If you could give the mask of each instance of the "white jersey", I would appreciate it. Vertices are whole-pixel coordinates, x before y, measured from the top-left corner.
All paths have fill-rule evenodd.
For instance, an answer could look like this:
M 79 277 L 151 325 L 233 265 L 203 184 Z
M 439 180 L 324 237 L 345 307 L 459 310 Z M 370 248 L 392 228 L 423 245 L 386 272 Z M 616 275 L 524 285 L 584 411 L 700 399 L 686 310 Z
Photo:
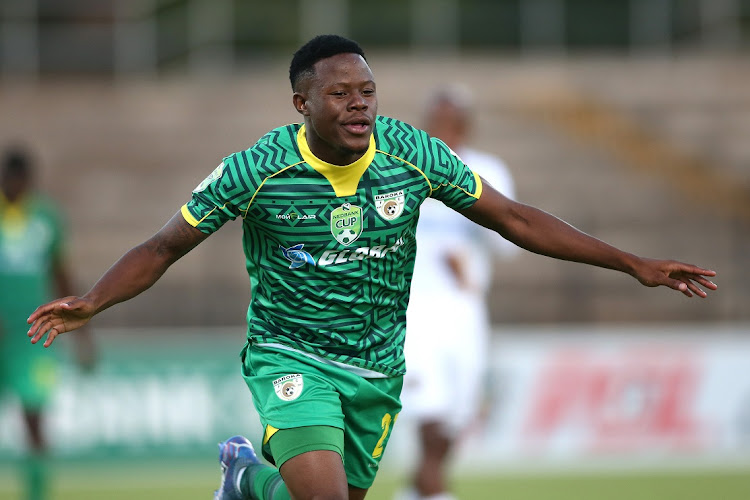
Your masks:
M 519 248 L 494 232 L 480 226 L 439 202 L 428 200 L 422 206 L 417 231 L 417 255 L 411 289 L 411 297 L 407 313 L 407 331 L 405 349 L 407 370 L 402 397 L 404 404 L 403 415 L 416 419 L 442 421 L 449 432 L 457 432 L 470 423 L 478 410 L 486 367 L 485 357 L 490 327 L 485 300 L 492 278 L 492 262 L 496 255 L 509 256 L 517 252 Z M 513 179 L 506 165 L 494 156 L 470 149 L 456 151 L 465 164 L 498 191 L 512 199 L 515 195 Z M 451 256 L 459 260 L 464 278 L 461 283 L 448 263 Z
M 417 232 L 418 250 L 411 290 L 413 294 L 448 295 L 465 292 L 486 293 L 490 285 L 492 260 L 495 255 L 506 257 L 513 255 L 519 250 L 517 246 L 501 237 L 496 233 L 474 223 L 455 211 L 435 200 L 429 199 L 422 205 Z M 506 197 L 515 198 L 515 188 L 512 176 L 506 165 L 497 157 L 465 147 L 457 152 L 466 165 L 479 175 L 489 184 Z M 468 289 L 458 289 L 455 277 L 449 268 L 444 265 L 446 256 L 451 254 L 466 255 L 467 276 L 470 280 Z

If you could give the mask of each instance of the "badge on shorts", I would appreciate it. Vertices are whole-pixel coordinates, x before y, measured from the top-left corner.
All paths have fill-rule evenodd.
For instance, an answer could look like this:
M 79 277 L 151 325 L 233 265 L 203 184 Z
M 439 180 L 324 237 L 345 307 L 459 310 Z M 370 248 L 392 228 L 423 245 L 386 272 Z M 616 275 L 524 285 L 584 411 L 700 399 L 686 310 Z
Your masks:
M 301 374 L 290 374 L 279 378 L 273 381 L 274 388 L 277 395 L 281 400 L 290 401 L 297 399 L 301 395 L 303 388 L 303 378 Z

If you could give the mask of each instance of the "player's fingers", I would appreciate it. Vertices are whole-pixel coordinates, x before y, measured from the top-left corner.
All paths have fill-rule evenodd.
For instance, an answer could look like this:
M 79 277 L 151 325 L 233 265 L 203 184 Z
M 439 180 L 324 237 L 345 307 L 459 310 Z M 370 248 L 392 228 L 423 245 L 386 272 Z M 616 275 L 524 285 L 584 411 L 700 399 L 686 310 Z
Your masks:
M 662 284 L 682 293 L 688 296 L 688 297 L 692 297 L 692 293 L 691 293 L 687 284 L 679 279 L 666 278 L 666 280 Z
M 41 305 L 34 310 L 27 320 L 29 324 L 33 323 L 42 317 L 54 313 L 55 309 L 61 308 L 70 310 L 76 308 L 70 306 L 70 303 L 80 300 L 73 296 L 63 298 Z
M 702 298 L 703 298 L 707 297 L 707 293 L 690 280 L 686 280 L 685 282 L 690 290 L 695 294 Z
M 55 323 L 52 319 L 46 318 L 42 318 L 35 322 L 32 326 L 29 331 L 28 335 L 32 337 L 31 339 L 31 343 L 35 344 L 44 337 L 46 333 L 49 337 L 49 332 L 54 328 L 56 328 Z
M 691 276 L 691 279 L 696 282 L 705 287 L 712 290 L 716 290 L 718 287 L 716 284 L 702 276 L 698 275 L 699 276 Z
M 681 264 L 681 269 L 679 270 L 685 273 L 698 276 L 708 276 L 712 277 L 716 275 L 715 271 L 698 267 L 698 266 L 686 264 Z
M 27 334 L 31 339 L 31 344 L 36 344 L 44 335 L 47 331 L 48 328 L 45 328 L 46 322 L 35 322 L 32 326 Z
M 47 314 L 55 308 L 55 304 L 45 304 L 38 307 L 34 310 L 27 320 L 28 324 L 34 323 L 46 314 Z
M 60 334 L 57 329 L 56 327 L 52 327 L 49 331 L 47 335 L 47 338 L 43 345 L 46 348 L 50 346 L 53 342 L 56 337 Z

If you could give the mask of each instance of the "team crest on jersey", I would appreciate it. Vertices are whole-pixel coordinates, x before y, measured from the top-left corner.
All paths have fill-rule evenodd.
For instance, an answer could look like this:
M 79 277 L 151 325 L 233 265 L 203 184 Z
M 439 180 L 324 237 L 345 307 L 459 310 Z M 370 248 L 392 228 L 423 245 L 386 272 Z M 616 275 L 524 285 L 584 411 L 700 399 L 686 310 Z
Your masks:
M 224 167 L 224 163 L 222 162 L 192 191 L 195 193 L 201 192 L 212 182 L 217 179 L 222 175 Z
M 302 374 L 289 374 L 281 377 L 273 381 L 274 390 L 279 398 L 285 401 L 291 401 L 296 399 L 302 394 L 304 383 Z
M 404 190 L 400 190 L 394 192 L 383 194 L 375 195 L 375 203 L 378 214 L 386 220 L 393 220 L 400 216 L 403 211 L 405 202 Z
M 343 245 L 348 246 L 358 239 L 362 232 L 362 208 L 345 202 L 343 205 L 333 210 L 330 219 L 331 231 L 335 239 Z

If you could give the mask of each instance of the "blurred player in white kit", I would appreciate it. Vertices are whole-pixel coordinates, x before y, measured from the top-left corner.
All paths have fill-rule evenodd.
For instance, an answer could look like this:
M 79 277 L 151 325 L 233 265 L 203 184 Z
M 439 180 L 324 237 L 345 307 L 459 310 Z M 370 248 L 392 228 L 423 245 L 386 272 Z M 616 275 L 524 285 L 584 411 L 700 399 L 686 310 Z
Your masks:
M 404 407 L 402 417 L 417 423 L 418 430 L 419 458 L 408 489 L 397 493 L 399 500 L 452 500 L 446 478 L 448 460 L 461 436 L 478 418 L 483 389 L 487 381 L 487 353 L 489 346 L 490 324 L 485 297 L 492 280 L 492 264 L 495 256 L 510 257 L 520 251 L 518 247 L 434 200 L 428 200 L 422 207 L 417 232 L 418 249 L 407 316 L 405 351 L 407 369 L 402 396 Z M 462 85 L 437 88 L 428 100 L 425 115 L 425 129 L 430 135 L 441 139 L 474 171 L 505 196 L 515 198 L 513 178 L 507 166 L 497 157 L 471 148 L 467 145 L 472 122 L 472 95 Z

